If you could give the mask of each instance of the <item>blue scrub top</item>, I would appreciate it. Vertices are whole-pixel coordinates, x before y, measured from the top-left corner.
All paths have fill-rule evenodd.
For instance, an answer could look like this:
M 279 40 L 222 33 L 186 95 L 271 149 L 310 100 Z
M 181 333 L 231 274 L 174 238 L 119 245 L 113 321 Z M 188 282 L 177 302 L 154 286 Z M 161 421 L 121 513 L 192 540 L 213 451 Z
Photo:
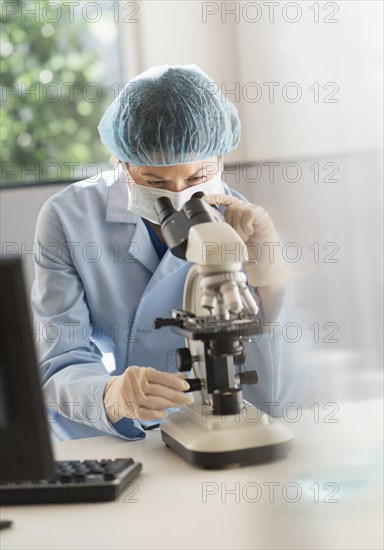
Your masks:
M 146 226 L 152 242 L 155 248 L 158 255 L 159 259 L 162 259 L 168 249 L 168 246 L 164 242 L 160 240 L 158 236 L 154 230 L 146 219 L 142 218 L 144 223 Z
M 171 328 L 153 329 L 153 320 L 157 317 L 168 317 L 172 308 L 182 309 L 184 282 L 191 264 L 172 255 L 169 250 L 161 250 L 141 218 L 127 209 L 128 193 L 122 170 L 104 172 L 97 181 L 87 180 L 72 184 L 46 202 L 39 215 L 36 229 L 35 276 L 32 292 L 32 305 L 39 349 L 41 374 L 52 430 L 56 438 L 65 439 L 109 434 L 131 439 L 145 438 L 144 423 L 125 418 L 114 424 L 109 422 L 103 404 L 103 391 L 111 375 L 119 375 L 130 365 L 151 366 L 165 372 L 176 372 L 175 349 L 185 346 L 184 338 L 172 332 Z M 258 370 L 259 384 L 243 388 L 245 398 L 257 404 L 276 400 L 277 365 L 271 343 L 264 335 L 258 341 L 245 344 L 247 359 L 243 369 Z M 244 198 L 224 184 L 226 194 Z

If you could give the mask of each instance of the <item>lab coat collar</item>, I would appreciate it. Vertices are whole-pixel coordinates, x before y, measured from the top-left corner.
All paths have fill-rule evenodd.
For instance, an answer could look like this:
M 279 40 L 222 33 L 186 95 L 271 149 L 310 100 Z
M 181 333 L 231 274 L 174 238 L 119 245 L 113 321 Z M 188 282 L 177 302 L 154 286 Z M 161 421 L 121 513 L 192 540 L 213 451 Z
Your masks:
M 107 172 L 104 176 L 105 181 L 108 188 L 108 193 L 106 211 L 106 221 L 109 222 L 132 223 L 137 224 L 139 217 L 138 215 L 132 212 L 127 209 L 128 201 L 128 189 L 123 170 L 120 166 L 117 169 Z
M 139 262 L 144 265 L 147 269 L 153 273 L 155 273 L 159 263 L 159 258 L 157 252 L 148 232 L 147 228 L 142 220 L 138 219 L 132 238 L 134 254 L 133 253 L 134 260 Z
M 188 265 L 190 268 L 191 264 L 185 260 L 178 258 L 172 254 L 170 250 L 168 249 L 157 268 L 149 282 L 145 290 L 145 294 L 151 292 L 156 286 L 165 281 L 168 277 L 187 265 Z
M 134 224 L 135 226 L 131 235 L 130 240 L 132 244 L 132 255 L 133 261 L 137 261 L 144 265 L 148 270 L 154 273 L 159 263 L 158 256 L 144 223 L 137 214 L 132 212 L 127 209 L 128 199 L 128 189 L 123 170 L 119 167 L 116 170 L 105 173 L 104 178 L 108 191 L 106 211 L 106 222 L 112 222 Z
M 106 222 L 132 223 L 136 225 L 134 232 L 132 236 L 132 241 L 136 246 L 133 247 L 134 253 L 134 259 L 142 264 L 153 273 L 153 275 L 146 290 L 147 293 L 172 273 L 184 265 L 187 262 L 176 257 L 168 250 L 159 264 L 159 260 L 158 255 L 143 221 L 137 214 L 132 212 L 127 209 L 128 199 L 128 188 L 124 176 L 124 172 L 120 167 L 114 171 L 107 172 L 104 177 L 108 188 L 108 193 L 106 213 Z

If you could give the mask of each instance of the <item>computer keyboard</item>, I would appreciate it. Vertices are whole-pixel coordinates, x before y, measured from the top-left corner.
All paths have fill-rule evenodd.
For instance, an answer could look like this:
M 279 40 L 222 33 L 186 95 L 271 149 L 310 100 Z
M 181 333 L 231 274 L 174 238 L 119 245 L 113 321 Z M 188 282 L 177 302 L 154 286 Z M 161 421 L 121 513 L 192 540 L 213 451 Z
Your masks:
M 55 461 L 56 475 L 54 479 L 0 484 L 0 505 L 88 502 L 117 500 L 122 492 L 136 477 L 142 469 L 142 464 L 134 462 L 131 458 L 126 459 L 105 460 L 65 461 Z

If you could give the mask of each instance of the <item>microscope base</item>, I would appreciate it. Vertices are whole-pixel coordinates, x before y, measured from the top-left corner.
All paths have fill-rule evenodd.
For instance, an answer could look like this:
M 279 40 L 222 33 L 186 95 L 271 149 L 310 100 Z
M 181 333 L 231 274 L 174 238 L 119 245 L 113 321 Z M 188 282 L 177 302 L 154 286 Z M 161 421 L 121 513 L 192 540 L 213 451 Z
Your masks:
M 278 420 L 272 419 L 267 415 L 251 405 L 247 404 L 247 417 L 243 413 L 236 415 L 219 416 L 201 412 L 205 406 L 201 404 L 194 404 L 183 408 L 164 419 L 161 425 L 161 432 L 164 443 L 189 462 L 201 468 L 214 469 L 237 466 L 254 465 L 277 460 L 286 457 L 293 448 L 293 436 Z M 253 416 L 248 417 L 251 409 Z

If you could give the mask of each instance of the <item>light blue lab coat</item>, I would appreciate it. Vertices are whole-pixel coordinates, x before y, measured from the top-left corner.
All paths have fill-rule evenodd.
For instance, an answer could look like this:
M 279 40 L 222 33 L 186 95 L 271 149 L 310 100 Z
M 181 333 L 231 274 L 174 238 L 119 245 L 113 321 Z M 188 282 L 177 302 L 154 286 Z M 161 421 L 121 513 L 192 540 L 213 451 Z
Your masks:
M 53 434 L 59 439 L 90 437 L 107 433 L 130 439 L 145 438 L 143 423 L 125 418 L 113 425 L 108 419 L 103 405 L 103 390 L 111 375 L 120 375 L 128 365 L 151 366 L 163 372 L 176 372 L 175 349 L 186 346 L 184 339 L 169 328 L 155 330 L 151 324 L 156 317 L 169 317 L 171 308 L 182 308 L 184 281 L 191 264 L 172 255 L 169 249 L 160 261 L 143 220 L 136 214 L 127 210 L 128 192 L 122 171 L 104 172 L 97 181 L 85 180 L 71 185 L 48 200 L 40 212 L 36 232 L 35 277 L 32 293 L 32 305 L 39 348 L 41 374 Z M 275 400 L 276 357 L 274 364 L 273 350 L 268 338 L 263 338 L 246 345 L 247 358 L 246 369 L 257 369 L 259 376 L 258 386 L 247 386 L 245 396 L 251 401 L 259 404 Z M 241 197 L 238 193 L 225 186 L 225 193 Z

